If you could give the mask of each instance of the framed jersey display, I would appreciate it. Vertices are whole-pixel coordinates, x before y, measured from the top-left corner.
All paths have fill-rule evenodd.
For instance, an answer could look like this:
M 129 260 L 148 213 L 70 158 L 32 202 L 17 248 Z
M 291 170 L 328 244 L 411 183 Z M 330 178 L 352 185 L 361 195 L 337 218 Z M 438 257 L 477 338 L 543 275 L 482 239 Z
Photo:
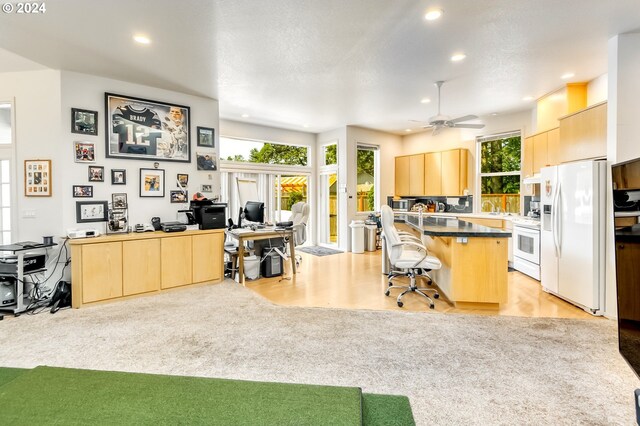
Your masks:
M 161 102 L 129 97 L 105 92 L 106 124 L 106 157 L 156 161 L 161 160 L 165 161 L 190 162 L 190 108 L 186 106 L 174 105 Z

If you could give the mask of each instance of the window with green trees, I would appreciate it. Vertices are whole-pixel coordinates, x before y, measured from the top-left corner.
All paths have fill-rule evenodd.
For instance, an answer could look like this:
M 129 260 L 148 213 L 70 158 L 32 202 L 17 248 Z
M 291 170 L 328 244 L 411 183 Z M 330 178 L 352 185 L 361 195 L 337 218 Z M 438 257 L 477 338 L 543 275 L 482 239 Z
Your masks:
M 481 194 L 480 203 L 482 212 L 491 212 L 496 211 L 500 212 L 519 213 L 520 209 L 520 179 L 521 157 L 521 136 L 519 131 L 479 138 L 480 148 L 479 162 Z
M 333 144 L 331 145 L 327 145 L 323 147 L 324 155 L 324 165 L 336 165 L 337 163 L 337 144 Z
M 376 163 L 376 148 L 367 146 L 358 146 L 357 151 L 357 190 L 358 194 L 357 207 L 357 212 L 375 211 L 375 185 Z
M 220 158 L 227 161 L 244 162 L 299 166 L 308 166 L 308 148 L 304 146 L 291 145 L 269 142 L 264 142 L 222 137 L 220 139 Z

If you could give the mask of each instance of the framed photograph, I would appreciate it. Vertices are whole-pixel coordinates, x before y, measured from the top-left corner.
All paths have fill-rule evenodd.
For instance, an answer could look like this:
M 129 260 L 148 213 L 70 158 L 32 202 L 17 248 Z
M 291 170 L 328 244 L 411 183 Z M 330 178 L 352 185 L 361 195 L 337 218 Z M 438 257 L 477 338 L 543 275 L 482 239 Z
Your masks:
M 201 187 L 201 192 L 204 192 L 209 193 L 213 192 L 212 189 L 212 185 L 208 184 L 203 184 Z
M 51 160 L 24 160 L 24 167 L 25 196 L 32 197 L 48 197 L 52 195 L 52 177 Z
M 95 162 L 95 144 L 90 142 L 74 142 L 74 158 L 75 162 L 80 163 L 90 163 Z
M 106 222 L 108 219 L 108 201 L 76 201 L 76 223 L 99 222 Z
M 126 185 L 126 170 L 124 169 L 112 169 L 111 172 L 111 184 L 114 185 Z
M 205 147 L 214 148 L 215 146 L 215 129 L 211 128 L 197 126 L 197 146 L 201 147 Z
M 113 94 L 105 92 L 106 130 L 106 157 L 138 160 L 190 162 L 190 108 L 186 106 L 176 105 L 155 101 Z
M 187 203 L 188 201 L 188 193 L 187 191 L 175 190 L 171 190 L 170 193 L 170 202 L 173 203 Z
M 73 185 L 73 197 L 76 198 L 92 198 L 93 196 L 93 186 L 89 185 Z
M 97 135 L 98 133 L 97 129 L 98 113 L 97 111 L 86 110 L 82 109 L 72 108 L 71 117 L 71 132 L 73 133 L 89 135 Z
M 196 153 L 197 159 L 197 170 L 206 170 L 213 171 L 217 170 L 217 157 L 215 153 Z
M 140 168 L 140 197 L 165 197 L 165 171 L 162 169 L 152 169 Z
M 104 167 L 102 166 L 88 166 L 88 180 L 91 182 L 104 182 Z
M 115 193 L 113 194 L 112 195 L 112 209 L 128 209 L 127 194 L 125 193 Z
M 179 187 L 186 188 L 188 184 L 189 175 L 187 174 L 177 174 L 177 182 Z

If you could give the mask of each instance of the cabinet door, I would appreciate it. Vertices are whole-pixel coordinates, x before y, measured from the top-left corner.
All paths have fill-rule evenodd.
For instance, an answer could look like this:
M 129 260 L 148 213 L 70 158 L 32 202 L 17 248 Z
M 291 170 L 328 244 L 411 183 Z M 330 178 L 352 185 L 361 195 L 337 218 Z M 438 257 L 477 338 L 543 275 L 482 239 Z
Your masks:
M 409 158 L 410 163 L 409 168 L 410 173 L 409 180 L 410 195 L 424 195 L 424 166 L 425 168 L 424 159 L 424 154 L 418 154 L 416 155 L 411 155 Z
M 560 143 L 559 128 L 555 128 L 547 132 L 547 165 L 551 166 L 560 164 Z
M 603 104 L 588 109 L 565 118 L 560 121 L 560 157 L 562 162 L 602 157 L 606 157 L 607 108 L 607 104 Z
M 545 132 L 534 136 L 533 145 L 533 173 L 539 173 L 541 168 L 547 166 L 547 133 Z
M 192 283 L 192 236 L 184 236 L 182 237 L 166 237 L 161 239 L 161 285 L 162 289 L 180 286 Z
M 395 196 L 408 196 L 410 193 L 410 186 L 409 188 L 410 177 L 409 156 L 405 156 L 401 157 L 395 157 Z
M 161 290 L 160 289 L 161 276 L 160 253 L 160 239 L 145 239 L 147 240 L 128 241 L 122 242 L 123 248 L 123 295 L 125 296 Z
M 82 296 L 82 303 L 87 303 L 121 297 L 123 293 L 122 282 L 122 243 L 118 242 L 109 243 L 87 244 L 82 247 L 82 279 L 83 285 Z
M 524 139 L 524 145 L 522 163 L 522 177 L 529 177 L 533 175 L 534 138 L 533 137 L 529 137 Z
M 196 235 L 192 236 L 193 278 L 193 283 L 218 280 L 222 277 L 223 259 L 223 233 L 217 233 L 215 234 Z
M 616 242 L 616 251 L 617 293 L 619 308 L 618 315 L 622 318 L 626 320 L 640 321 L 640 300 L 637 296 L 640 285 L 640 263 L 637 261 L 640 256 L 640 243 L 630 242 Z
M 441 152 L 442 170 L 442 195 L 450 196 L 461 195 L 462 190 L 460 183 L 461 166 L 460 155 L 460 150 L 450 150 Z
M 424 154 L 424 195 L 435 196 L 442 194 L 442 173 L 441 152 L 432 152 Z

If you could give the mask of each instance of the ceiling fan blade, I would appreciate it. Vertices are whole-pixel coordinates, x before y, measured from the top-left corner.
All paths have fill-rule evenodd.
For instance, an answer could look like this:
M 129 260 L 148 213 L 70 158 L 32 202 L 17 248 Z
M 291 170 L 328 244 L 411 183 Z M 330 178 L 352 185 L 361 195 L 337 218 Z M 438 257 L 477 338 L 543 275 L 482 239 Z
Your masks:
M 429 124 L 430 125 L 426 125 L 422 126 L 423 129 L 427 129 L 435 127 L 433 125 Z
M 462 128 L 479 129 L 483 128 L 486 126 L 483 124 L 466 124 L 460 123 L 462 124 L 454 124 L 451 126 L 450 127 L 458 128 Z
M 426 121 L 422 120 L 407 120 L 410 122 L 423 123 Z
M 478 117 L 474 115 L 465 115 L 467 116 L 459 117 L 454 119 L 448 120 L 450 122 L 455 124 L 456 123 L 477 119 Z
M 432 133 L 432 136 L 435 136 L 439 134 L 443 128 L 444 127 L 438 126 L 434 126 L 434 129 Z

